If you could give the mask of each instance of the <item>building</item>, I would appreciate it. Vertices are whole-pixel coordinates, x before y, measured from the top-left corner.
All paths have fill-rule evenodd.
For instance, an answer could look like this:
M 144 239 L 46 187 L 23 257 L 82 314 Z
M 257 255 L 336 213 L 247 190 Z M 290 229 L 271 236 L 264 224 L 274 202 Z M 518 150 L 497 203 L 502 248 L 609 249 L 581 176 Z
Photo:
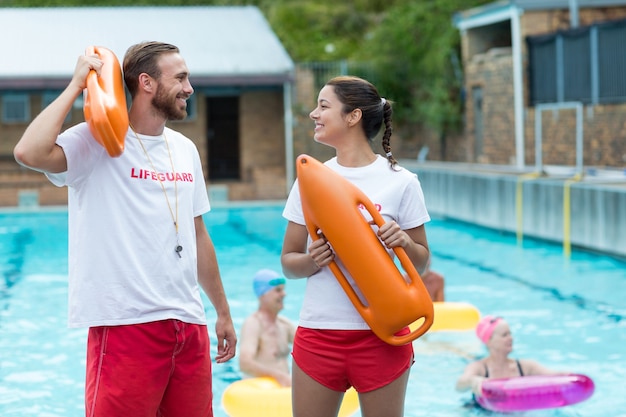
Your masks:
M 47 8 L 0 8 L 0 37 L 5 40 L 0 68 L 0 205 L 19 205 L 21 195 L 23 203 L 66 204 L 68 191 L 53 186 L 40 174 L 21 167 L 15 162 L 12 154 L 13 148 L 32 119 L 59 94 L 71 78 L 77 58 L 91 45 L 103 46 L 112 50 L 121 62 L 128 46 L 142 41 L 156 40 L 175 44 L 180 48 L 190 70 L 190 79 L 195 91 L 189 102 L 189 116 L 186 121 L 172 122 L 171 126 L 187 135 L 196 143 L 201 156 L 209 190 L 215 198 L 240 200 L 285 198 L 293 177 L 291 101 L 294 64 L 258 8 L 250 6 L 234 7 L 105 7 Z M 84 120 L 81 99 L 67 118 L 65 128 Z
M 532 165 L 540 173 L 552 166 L 571 169 L 580 174 L 587 167 L 623 170 L 626 165 L 626 55 L 623 50 L 626 37 L 626 1 L 612 0 L 503 0 L 457 13 L 453 20 L 461 35 L 466 97 L 465 149 L 469 162 L 512 165 L 519 169 Z

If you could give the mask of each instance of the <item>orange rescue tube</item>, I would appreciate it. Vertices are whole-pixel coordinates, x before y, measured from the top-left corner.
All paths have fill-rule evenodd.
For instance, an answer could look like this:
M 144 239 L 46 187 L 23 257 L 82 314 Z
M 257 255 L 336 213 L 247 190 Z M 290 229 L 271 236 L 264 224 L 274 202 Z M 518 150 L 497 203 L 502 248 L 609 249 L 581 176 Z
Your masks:
M 121 69 L 118 59 L 112 51 L 103 47 L 91 46 L 86 49 L 86 55 L 92 55 L 97 54 L 103 62 L 100 76 L 92 69 L 87 78 L 87 86 L 83 109 L 85 118 L 92 134 L 95 138 L 106 150 L 111 157 L 117 157 L 121 155 L 124 149 L 124 141 L 129 125 L 125 94 Z
M 394 248 L 395 253 L 411 281 L 406 280 L 366 219 L 360 212 L 359 205 L 365 208 L 379 227 L 386 223 L 375 206 L 361 190 L 340 175 L 308 155 L 300 155 L 297 159 L 297 172 L 304 217 L 308 231 L 313 239 L 319 238 L 317 234 L 318 228 L 330 243 L 335 253 L 350 274 L 365 300 L 361 300 L 335 261 L 328 265 L 355 307 L 372 330 L 380 339 L 392 345 L 403 345 L 411 342 L 425 333 L 433 323 L 434 315 L 433 303 L 418 273 L 403 248 Z M 416 322 L 420 323 L 407 334 L 397 335 L 399 331 Z

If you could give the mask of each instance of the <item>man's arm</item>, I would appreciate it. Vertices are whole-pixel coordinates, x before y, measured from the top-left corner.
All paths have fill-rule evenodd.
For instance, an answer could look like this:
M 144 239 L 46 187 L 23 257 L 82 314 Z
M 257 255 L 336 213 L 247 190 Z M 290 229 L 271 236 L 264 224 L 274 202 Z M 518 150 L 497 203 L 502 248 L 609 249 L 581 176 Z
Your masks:
M 38 171 L 56 173 L 67 171 L 67 161 L 62 148 L 56 144 L 56 140 L 61 130 L 64 120 L 78 97 L 86 87 L 87 76 L 92 69 L 99 73 L 103 62 L 95 56 L 83 56 L 79 57 L 72 80 L 62 93 L 33 120 L 27 128 L 14 149 L 14 156 L 17 162 L 24 166 Z
M 198 257 L 198 280 L 200 285 L 208 297 L 216 311 L 217 317 L 215 328 L 217 340 L 217 350 L 216 363 L 226 362 L 235 356 L 237 339 L 220 274 L 214 247 L 203 220 L 202 216 L 198 216 L 194 219 L 195 223 Z

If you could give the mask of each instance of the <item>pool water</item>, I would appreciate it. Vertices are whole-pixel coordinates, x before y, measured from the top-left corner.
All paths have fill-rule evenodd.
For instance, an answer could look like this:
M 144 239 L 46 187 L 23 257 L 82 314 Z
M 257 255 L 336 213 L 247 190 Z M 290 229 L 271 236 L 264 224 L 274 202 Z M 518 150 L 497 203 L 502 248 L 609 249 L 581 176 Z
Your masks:
M 564 257 L 560 246 L 529 240 L 518 245 L 515 237 L 460 223 L 435 219 L 426 227 L 433 256 L 432 267 L 446 277 L 446 300 L 471 302 L 484 314 L 495 314 L 505 317 L 511 325 L 515 340 L 513 356 L 535 359 L 552 368 L 586 374 L 594 380 L 597 389 L 590 399 L 574 406 L 521 413 L 528 417 L 581 416 L 626 416 L 626 398 L 623 387 L 626 376 L 626 305 L 623 301 L 626 290 L 626 263 L 612 258 L 574 250 L 570 259 Z M 78 417 L 84 415 L 83 396 L 86 329 L 67 329 L 67 212 L 59 209 L 28 212 L 0 212 L 0 417 Z M 204 217 L 216 247 L 222 277 L 236 328 L 240 327 L 245 317 L 256 309 L 257 302 L 252 290 L 251 277 L 260 268 L 280 269 L 279 257 L 285 224 L 281 217 L 282 205 L 270 204 L 215 208 Z M 428 334 L 415 342 L 416 360 L 411 372 L 406 403 L 406 417 L 494 416 L 499 414 L 464 406 L 470 395 L 454 391 L 455 381 L 469 360 L 485 353 L 472 332 L 439 332 Z M 216 417 L 227 417 L 221 406 L 221 394 L 230 383 L 240 378 L 237 360 L 214 366 L 214 403 Z M 306 280 L 288 281 L 284 314 L 296 322 Z M 205 296 L 211 332 L 215 316 Z

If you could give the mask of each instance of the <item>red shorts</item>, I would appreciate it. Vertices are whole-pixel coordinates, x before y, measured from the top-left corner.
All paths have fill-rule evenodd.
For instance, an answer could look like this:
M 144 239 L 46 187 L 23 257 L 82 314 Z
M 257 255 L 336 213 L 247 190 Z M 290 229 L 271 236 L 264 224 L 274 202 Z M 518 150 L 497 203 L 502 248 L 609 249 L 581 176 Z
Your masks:
M 393 346 L 381 340 L 371 330 L 321 330 L 298 327 L 293 346 L 293 358 L 298 367 L 317 382 L 332 390 L 339 391 L 345 391 L 352 386 L 359 392 L 363 393 L 375 390 L 389 384 L 403 374 L 413 363 L 413 347 L 411 343 L 401 346 Z M 398 335 L 408 333 L 408 328 Z
M 206 325 L 187 324 L 177 320 L 165 320 L 133 325 L 92 327 L 88 331 L 85 397 L 86 417 L 132 416 L 137 417 L 213 417 L 210 345 Z

